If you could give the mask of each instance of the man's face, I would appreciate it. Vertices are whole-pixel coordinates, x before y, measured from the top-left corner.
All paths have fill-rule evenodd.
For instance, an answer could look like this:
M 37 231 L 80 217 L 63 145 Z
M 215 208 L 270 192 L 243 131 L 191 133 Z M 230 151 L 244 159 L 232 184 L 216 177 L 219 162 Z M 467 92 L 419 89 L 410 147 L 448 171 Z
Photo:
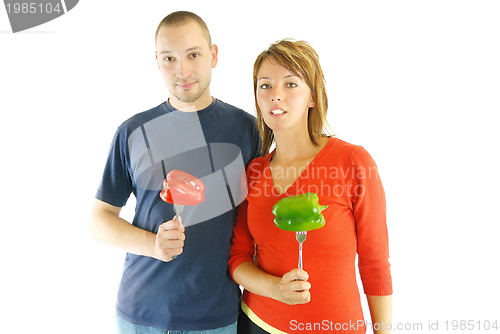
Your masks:
M 162 27 L 158 33 L 156 44 L 156 52 L 157 62 L 164 81 L 170 93 L 170 104 L 176 108 L 180 109 L 195 105 L 198 110 L 204 108 L 210 104 L 212 100 L 209 87 L 211 79 L 212 68 L 216 66 L 217 62 L 217 49 L 216 44 L 210 47 L 206 38 L 200 26 L 194 20 L 182 25 Z

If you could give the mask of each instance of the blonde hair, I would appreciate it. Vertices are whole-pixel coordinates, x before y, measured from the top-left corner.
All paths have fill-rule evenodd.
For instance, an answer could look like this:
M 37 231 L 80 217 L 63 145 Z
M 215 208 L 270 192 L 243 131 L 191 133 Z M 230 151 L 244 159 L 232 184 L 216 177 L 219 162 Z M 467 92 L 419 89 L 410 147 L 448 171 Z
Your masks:
M 258 73 L 262 64 L 266 60 L 271 60 L 284 67 L 290 72 L 302 78 L 307 84 L 311 90 L 314 103 L 314 107 L 308 109 L 308 130 L 311 141 L 318 146 L 321 135 L 327 135 L 326 126 L 328 125 L 326 117 L 328 108 L 328 103 L 325 80 L 319 61 L 319 57 L 317 53 L 310 44 L 304 41 L 295 41 L 288 39 L 283 39 L 271 45 L 258 56 L 254 64 L 253 72 L 254 94 L 259 132 L 262 140 L 261 152 L 264 154 L 268 153 L 274 141 L 274 136 L 273 132 L 264 122 L 257 100 L 257 87 Z

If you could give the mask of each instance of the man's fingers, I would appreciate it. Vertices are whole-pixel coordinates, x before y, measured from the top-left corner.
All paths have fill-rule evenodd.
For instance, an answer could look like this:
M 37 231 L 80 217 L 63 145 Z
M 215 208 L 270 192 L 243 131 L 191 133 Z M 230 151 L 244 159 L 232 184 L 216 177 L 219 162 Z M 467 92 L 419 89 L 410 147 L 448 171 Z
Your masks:
M 159 226 L 158 232 L 163 231 L 178 230 L 182 232 L 184 232 L 185 229 L 183 225 L 182 224 L 182 219 L 179 220 L 181 221 L 173 220 L 172 220 L 165 222 Z
M 182 248 L 184 245 L 184 240 L 180 239 L 159 239 L 160 244 L 159 247 L 165 250 L 170 249 Z
M 172 241 L 176 240 L 183 241 L 185 240 L 185 235 L 182 230 L 174 229 L 172 230 L 159 230 L 157 234 L 157 239 L 159 239 L 163 241 Z

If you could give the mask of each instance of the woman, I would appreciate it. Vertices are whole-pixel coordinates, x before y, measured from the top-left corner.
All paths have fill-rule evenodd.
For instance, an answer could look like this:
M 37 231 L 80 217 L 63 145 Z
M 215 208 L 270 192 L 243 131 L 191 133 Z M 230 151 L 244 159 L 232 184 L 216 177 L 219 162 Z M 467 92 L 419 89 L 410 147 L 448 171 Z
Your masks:
M 248 168 L 247 177 L 249 192 L 246 200 L 239 208 L 229 264 L 232 278 L 244 287 L 241 315 L 239 321 L 239 331 L 248 333 L 331 332 L 364 333 L 367 327 L 375 329 L 375 333 L 389 333 L 386 324 L 391 321 L 392 284 L 388 258 L 388 241 L 385 217 L 385 196 L 374 161 L 363 148 L 326 135 L 324 131 L 327 111 L 327 98 L 324 79 L 317 54 L 306 42 L 283 40 L 272 45 L 257 58 L 254 67 L 254 90 L 263 156 L 252 161 Z M 272 208 L 281 198 L 314 191 L 319 197 L 319 204 L 329 206 L 323 212 L 326 222 L 324 227 L 307 233 L 307 238 L 303 245 L 303 262 L 305 270 L 297 268 L 298 246 L 294 233 L 279 229 L 273 222 Z M 367 296 L 372 319 L 371 324 L 365 324 L 361 307 L 355 272 L 356 252 L 364 291 Z M 277 145 L 274 151 L 267 155 L 273 143 Z

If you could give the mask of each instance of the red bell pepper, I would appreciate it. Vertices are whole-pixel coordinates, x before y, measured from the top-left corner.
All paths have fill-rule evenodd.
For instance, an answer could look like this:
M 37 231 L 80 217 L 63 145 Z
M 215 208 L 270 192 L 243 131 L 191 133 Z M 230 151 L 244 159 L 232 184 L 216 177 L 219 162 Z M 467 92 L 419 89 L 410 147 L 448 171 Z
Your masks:
M 205 187 L 201 180 L 188 173 L 178 170 L 172 170 L 167 174 L 167 178 L 163 182 L 163 189 L 160 193 L 160 196 L 163 201 L 173 204 L 180 205 L 196 205 L 200 203 L 204 200 L 204 193 Z

